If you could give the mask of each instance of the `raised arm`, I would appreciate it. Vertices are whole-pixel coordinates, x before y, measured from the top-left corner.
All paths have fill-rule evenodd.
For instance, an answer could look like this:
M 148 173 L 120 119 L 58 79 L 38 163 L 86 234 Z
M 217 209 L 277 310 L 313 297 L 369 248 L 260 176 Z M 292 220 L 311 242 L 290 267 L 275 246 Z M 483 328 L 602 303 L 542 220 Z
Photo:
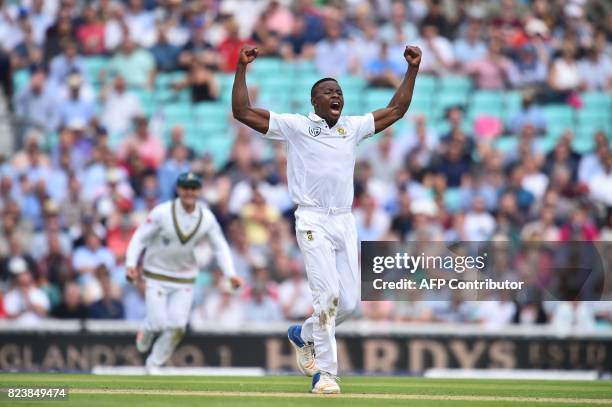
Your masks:
M 373 114 L 375 125 L 375 132 L 377 133 L 387 128 L 402 118 L 407 111 L 411 101 L 421 58 L 421 50 L 417 47 L 408 45 L 405 49 L 404 56 L 408 64 L 408 69 L 399 87 L 392 98 L 387 107 L 374 111 Z
M 263 134 L 268 133 L 270 114 L 268 110 L 251 107 L 248 94 L 248 89 L 246 83 L 246 69 L 248 64 L 255 60 L 258 54 L 257 48 L 252 46 L 245 46 L 241 49 L 232 92 L 232 112 L 235 119 L 253 129 Z

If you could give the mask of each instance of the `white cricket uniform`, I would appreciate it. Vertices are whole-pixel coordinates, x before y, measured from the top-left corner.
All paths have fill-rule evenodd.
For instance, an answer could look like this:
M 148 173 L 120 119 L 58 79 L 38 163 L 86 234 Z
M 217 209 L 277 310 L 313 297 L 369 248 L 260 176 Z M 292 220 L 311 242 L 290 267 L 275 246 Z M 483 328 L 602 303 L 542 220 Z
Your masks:
M 207 238 L 215 253 L 216 259 L 223 273 L 229 278 L 235 274 L 229 246 L 213 213 L 202 203 L 198 202 L 194 211 L 187 213 L 178 199 L 157 205 L 150 213 L 145 222 L 139 226 L 131 240 L 126 255 L 126 267 L 136 267 L 142 250 L 146 249 L 142 264 L 146 287 L 145 301 L 146 305 L 145 330 L 162 334 L 154 344 L 151 354 L 147 360 L 147 365 L 161 366 L 168 359 L 183 335 L 193 301 L 193 285 L 199 270 L 194 250 Z
M 314 314 L 302 325 L 302 339 L 315 344 L 316 364 L 318 369 L 337 375 L 337 353 L 335 337 L 335 326 L 343 321 L 353 312 L 359 301 L 359 280 L 357 235 L 355 221 L 351 211 L 354 193 L 353 181 L 357 144 L 375 133 L 374 120 L 372 113 L 361 116 L 341 116 L 334 127 L 329 128 L 324 120 L 312 112 L 307 116 L 295 114 L 278 114 L 270 112 L 269 130 L 264 137 L 286 142 L 289 195 L 298 206 L 296 213 L 296 237 L 303 256 L 313 299 Z

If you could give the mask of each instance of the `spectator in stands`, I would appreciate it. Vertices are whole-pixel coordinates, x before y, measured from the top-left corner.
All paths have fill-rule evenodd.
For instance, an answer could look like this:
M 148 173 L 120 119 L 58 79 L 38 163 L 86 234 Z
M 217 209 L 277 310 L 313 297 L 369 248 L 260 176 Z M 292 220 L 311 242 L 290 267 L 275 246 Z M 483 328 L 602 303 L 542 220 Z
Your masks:
M 341 37 L 341 28 L 338 23 L 330 21 L 326 27 L 326 37 L 315 45 L 315 58 L 314 60 L 317 71 L 323 76 L 338 77 L 348 74 L 353 62 L 354 55 L 350 47 L 350 43 L 345 39 Z
M 281 54 L 285 60 L 291 61 L 300 60 L 306 60 L 311 59 L 314 55 L 314 50 L 313 43 L 306 40 L 306 21 L 304 17 L 298 15 L 294 20 L 292 32 L 287 36 L 285 38 L 280 50 Z
M 567 41 L 563 43 L 561 50 L 561 56 L 557 58 L 552 62 L 548 77 L 549 95 L 549 101 L 553 102 L 562 103 L 566 102 L 571 92 L 577 91 L 581 86 L 581 79 L 576 58 L 575 60 L 576 49 L 573 43 Z
M 198 20 L 194 23 L 193 32 L 186 44 L 182 48 L 178 58 L 180 68 L 187 69 L 191 64 L 194 59 L 203 59 L 215 67 L 215 72 L 219 67 L 219 57 L 211 43 L 208 41 L 207 36 L 206 26 L 204 22 Z
M 76 37 L 80 46 L 82 53 L 86 55 L 99 55 L 105 52 L 105 45 L 104 41 L 105 33 L 105 26 L 103 22 L 100 18 L 95 8 L 91 4 L 83 9 L 83 23 L 76 29 Z
M 555 221 L 555 209 L 549 206 L 545 206 L 541 211 L 541 213 L 538 218 L 531 222 L 526 224 L 522 229 L 521 234 L 521 239 L 524 241 L 534 241 L 555 242 L 560 240 L 560 230 Z
M 594 152 L 583 155 L 580 159 L 578 167 L 578 181 L 582 183 L 588 183 L 596 176 L 605 172 L 605 164 L 610 154 L 610 148 L 603 135 L 603 142 L 596 143 L 596 148 Z
M 256 185 L 252 185 L 251 201 L 244 206 L 240 213 L 245 228 L 247 240 L 251 245 L 260 246 L 266 245 L 269 240 L 269 228 L 272 223 L 278 221 L 280 214 L 277 209 L 267 203 L 260 189 Z
M 487 241 L 492 235 L 495 229 L 496 224 L 495 219 L 486 209 L 486 202 L 482 197 L 478 196 L 474 198 L 472 205 L 472 210 L 465 215 L 464 228 L 463 232 L 468 241 Z
M 474 20 L 470 22 L 467 28 L 465 37 L 458 38 L 454 43 L 454 54 L 459 65 L 462 66 L 470 62 L 484 58 L 487 52 L 487 47 L 481 36 L 482 27 L 479 21 Z
M 81 299 L 81 289 L 78 283 L 72 282 L 67 282 L 64 286 L 63 291 L 62 302 L 53 309 L 51 313 L 52 317 L 60 319 L 86 319 L 88 316 L 88 311 Z
M 8 292 L 4 298 L 4 307 L 8 318 L 13 320 L 18 323 L 26 325 L 34 325 L 47 315 L 50 305 L 47 295 L 34 284 L 32 274 L 28 269 L 27 263 L 21 257 L 16 257 L 10 260 L 9 269 L 13 276 L 13 288 Z
M 129 87 L 145 89 L 153 87 L 155 78 L 155 62 L 150 52 L 142 48 L 138 48 L 135 42 L 128 37 L 122 43 L 119 52 L 112 57 L 109 63 L 109 74 L 120 74 L 125 80 Z
M 528 43 L 519 48 L 516 60 L 510 66 L 508 72 L 509 80 L 513 87 L 519 89 L 535 91 L 541 91 L 546 83 L 547 77 L 547 60 L 545 55 L 538 51 L 533 44 Z
M 202 328 L 213 324 L 228 327 L 239 327 L 245 320 L 244 316 L 245 310 L 242 303 L 237 295 L 233 293 L 226 280 L 224 280 L 220 271 L 213 272 L 213 289 L 207 290 L 204 296 L 204 302 L 195 308 L 192 312 L 190 319 L 190 324 L 196 328 Z
M 391 58 L 389 54 L 389 48 L 387 43 L 383 42 L 380 46 L 379 54 L 366 62 L 363 68 L 365 74 L 371 87 L 378 87 L 397 88 L 401 82 L 401 75 L 405 72 L 405 67 L 399 64 L 395 58 Z
M 418 33 L 414 26 L 416 25 L 410 23 L 408 18 L 405 4 L 402 2 L 394 2 L 391 7 L 390 21 L 383 25 L 380 29 L 379 35 L 382 40 L 388 43 L 394 42 L 398 33 L 401 33 L 407 43 L 413 43 L 418 37 Z
M 589 197 L 595 202 L 603 203 L 608 207 L 612 207 L 612 154 L 608 153 L 602 160 L 602 167 L 601 171 L 597 173 L 588 181 Z
M 160 193 L 160 199 L 163 201 L 171 199 L 174 197 L 175 193 L 176 180 L 180 174 L 190 171 L 191 165 L 188 159 L 188 150 L 184 145 L 180 144 L 172 148 L 170 154 L 169 158 L 160 168 L 158 172 L 158 177 Z
M 598 231 L 597 227 L 590 218 L 587 208 L 581 207 L 577 207 L 572 211 L 571 216 L 565 224 L 561 227 L 560 236 L 560 241 L 592 241 L 597 239 L 598 235 Z
M 374 197 L 367 193 L 364 193 L 360 199 L 360 206 L 355 212 L 355 219 L 359 241 L 373 241 L 380 240 L 389 228 L 391 221 L 389 216 L 377 203 Z
M 104 90 L 100 95 L 103 106 L 100 118 L 101 123 L 110 134 L 125 134 L 130 128 L 134 118 L 143 115 L 143 109 L 137 96 L 133 93 L 128 91 L 125 79 L 120 75 L 116 75 L 114 79 L 112 88 Z
M 62 102 L 59 114 L 61 124 L 70 126 L 79 123 L 79 126 L 84 126 L 95 117 L 95 102 L 92 94 L 88 93 L 88 89 L 83 82 L 82 77 L 77 73 L 72 73 L 67 80 L 67 97 Z
M 156 68 L 158 72 L 170 72 L 175 71 L 178 67 L 178 59 L 181 49 L 177 45 L 173 44 L 169 41 L 168 34 L 169 27 L 163 26 L 158 27 L 158 33 L 157 40 L 154 46 L 149 49 L 155 61 Z
M 118 148 L 117 153 L 120 160 L 126 162 L 132 154 L 141 159 L 146 167 L 155 169 L 159 168 L 166 153 L 164 144 L 158 136 L 150 132 L 147 118 L 143 116 L 138 116 L 134 119 L 135 125 L 135 133 L 124 139 Z
M 93 275 L 97 268 L 102 265 L 111 270 L 115 264 L 115 259 L 113 254 L 107 247 L 102 245 L 101 238 L 95 232 L 91 231 L 85 235 L 85 245 L 77 248 L 74 252 L 72 263 L 74 270 L 78 273 L 81 284 L 87 283 L 94 277 Z
M 600 41 L 590 47 L 586 51 L 586 56 L 578 62 L 578 71 L 583 82 L 585 89 L 593 91 L 599 90 L 601 91 L 612 90 L 612 59 L 602 48 L 605 43 Z
M 43 49 L 39 42 L 35 41 L 31 23 L 25 22 L 22 24 L 23 30 L 23 39 L 14 49 L 11 56 L 11 63 L 14 70 L 36 66 L 42 66 L 43 62 Z
M 423 25 L 421 38 L 415 43 L 422 51 L 423 55 L 419 70 L 422 73 L 428 73 L 441 75 L 447 73 L 452 68 L 455 63 L 455 59 L 452 46 L 449 40 L 439 35 L 438 28 L 434 25 Z
M 594 312 L 588 302 L 574 301 L 568 301 L 566 302 L 558 302 L 554 309 L 551 321 L 553 325 L 557 330 L 564 331 L 574 330 L 577 332 L 586 332 L 593 329 L 596 323 Z
M 49 88 L 45 71 L 39 68 L 35 68 L 31 73 L 29 86 L 21 90 L 15 96 L 14 105 L 16 117 L 22 121 L 24 126 L 23 130 L 24 134 L 31 128 L 36 128 L 45 131 L 51 131 L 57 129 L 59 122 L 59 110 L 56 99 L 53 94 L 53 90 Z
M 251 288 L 250 298 L 244 302 L 244 314 L 247 321 L 258 322 L 283 321 L 283 315 L 280 307 L 278 301 L 270 296 L 267 289 L 260 284 L 257 284 Z
M 82 78 L 86 78 L 87 73 L 85 69 L 84 63 L 82 58 L 79 54 L 77 44 L 72 41 L 64 43 L 63 49 L 63 53 L 53 58 L 50 63 L 49 72 L 49 79 L 54 85 L 58 86 L 68 82 L 69 77 L 76 73 Z
M 125 315 L 122 302 L 115 297 L 115 295 L 111 279 L 107 271 L 97 273 L 99 282 L 102 290 L 102 298 L 90 305 L 88 312 L 89 318 L 96 319 L 123 319 Z
M 152 11 L 145 8 L 144 0 L 129 0 L 126 8 L 124 17 L 126 26 L 129 28 L 129 37 L 135 41 L 135 43 L 144 48 L 150 47 L 155 42 L 155 17 Z
M 463 69 L 465 73 L 474 77 L 477 88 L 485 90 L 500 90 L 505 89 L 511 65 L 510 61 L 501 53 L 501 42 L 492 39 L 489 43 L 487 54 L 479 60 L 474 60 L 465 64 Z
M 123 296 L 123 308 L 125 311 L 125 319 L 129 321 L 143 321 L 146 315 L 145 294 L 145 283 L 144 279 L 138 279 L 135 284 L 126 285 Z
M 524 93 L 522 99 L 522 109 L 511 117 L 507 126 L 509 131 L 515 134 L 521 133 L 526 126 L 531 126 L 537 134 L 542 134 L 545 132 L 547 123 L 542 108 L 538 105 L 534 103 L 534 96 L 529 93 Z
M 185 88 L 189 88 L 191 96 L 192 103 L 197 103 L 217 100 L 219 96 L 219 86 L 213 70 L 215 67 L 207 64 L 198 58 L 192 60 L 188 72 L 182 80 L 171 85 L 174 90 L 179 91 Z
M 237 66 L 240 49 L 251 41 L 247 40 L 244 40 L 240 38 L 239 30 L 240 28 L 237 21 L 233 19 L 228 19 L 224 25 L 226 32 L 226 36 L 217 47 L 220 58 L 221 69 L 225 72 L 234 72 Z

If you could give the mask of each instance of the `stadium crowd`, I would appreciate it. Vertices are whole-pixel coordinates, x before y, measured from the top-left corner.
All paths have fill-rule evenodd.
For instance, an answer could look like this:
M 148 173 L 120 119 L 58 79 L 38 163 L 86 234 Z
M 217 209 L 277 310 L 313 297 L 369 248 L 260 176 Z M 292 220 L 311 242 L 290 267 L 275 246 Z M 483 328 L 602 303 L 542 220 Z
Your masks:
M 125 282 L 125 253 L 131 234 L 153 206 L 173 197 L 177 175 L 190 169 L 204 177 L 203 197 L 217 216 L 230 243 L 237 273 L 249 283 L 244 291 L 235 295 L 211 263 L 200 276 L 190 324 L 195 327 L 210 323 L 238 325 L 246 321 L 276 321 L 302 318 L 311 312 L 310 295 L 293 230 L 293 208 L 286 186 L 286 158 L 281 144 L 269 149 L 261 138 L 234 122 L 226 137 L 234 139 L 229 159 L 221 163 L 189 146 L 179 125 L 164 136 L 134 93 L 154 86 L 157 74 L 184 71 L 183 79 L 167 84 L 173 92 L 188 88 L 192 103 L 220 99 L 220 76 L 234 72 L 239 50 L 245 43 L 258 44 L 262 57 L 280 59 L 288 63 L 311 60 L 320 76 L 354 75 L 365 79 L 371 88 L 394 88 L 407 68 L 402 55 L 405 44 L 417 44 L 424 52 L 419 72 L 440 78 L 458 74 L 470 76 L 477 90 L 520 90 L 523 106 L 506 122 L 484 117 L 473 126 L 463 105 L 449 106 L 436 124 L 426 116 L 408 114 L 402 125 L 363 143 L 356 168 L 354 210 L 360 240 L 542 240 L 547 241 L 612 240 L 612 155 L 610 151 L 610 126 L 592 129 L 593 149 L 576 152 L 571 131 L 562 133 L 550 151 L 540 151 L 537 141 L 551 124 L 541 109 L 553 103 L 583 109 L 582 93 L 612 93 L 612 9 L 604 0 L 469 0 L 340 0 L 336 1 L 172 0 L 26 0 L 19 2 L 0 0 L 0 81 L 17 123 L 17 151 L 0 151 L 0 317 L 32 324 L 45 317 L 141 320 L 144 315 L 143 283 L 132 285 Z M 363 302 L 360 315 L 363 319 L 414 322 L 456 321 L 501 326 L 514 323 L 554 323 L 584 327 L 612 323 L 611 303 L 564 303 L 549 307 L 534 299 L 463 304 L 450 299 L 442 302 Z M 102 54 L 110 59 L 98 77 L 90 77 L 82 60 Z M 519 140 L 515 148 L 501 149 L 491 139 L 502 132 Z M 13 76 L 26 69 L 29 73 L 26 85 L 16 89 Z M 198 253 L 204 265 L 213 257 L 205 245 Z M 513 259 L 539 268 L 546 259 Z M 121 134 L 119 143 L 109 143 L 109 135 Z

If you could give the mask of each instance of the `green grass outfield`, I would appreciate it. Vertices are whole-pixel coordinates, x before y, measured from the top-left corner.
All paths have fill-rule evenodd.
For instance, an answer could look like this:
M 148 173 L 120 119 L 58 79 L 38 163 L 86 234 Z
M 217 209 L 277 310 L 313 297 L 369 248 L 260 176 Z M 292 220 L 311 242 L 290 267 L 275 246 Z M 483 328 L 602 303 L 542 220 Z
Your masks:
M 241 406 L 311 406 L 315 405 L 336 406 L 501 406 L 537 405 L 546 406 L 612 405 L 612 382 L 606 381 L 461 380 L 431 379 L 408 377 L 378 377 L 356 376 L 342 378 L 340 384 L 344 394 L 323 396 L 309 394 L 310 378 L 294 376 L 239 377 L 183 376 L 106 376 L 51 374 L 0 374 L 0 388 L 21 387 L 52 387 L 69 386 L 69 401 L 20 401 L 8 400 L 4 390 L 0 398 L 0 406 L 39 406 L 44 405 L 63 406 L 112 407 L 131 406 L 219 406 L 226 407 Z

